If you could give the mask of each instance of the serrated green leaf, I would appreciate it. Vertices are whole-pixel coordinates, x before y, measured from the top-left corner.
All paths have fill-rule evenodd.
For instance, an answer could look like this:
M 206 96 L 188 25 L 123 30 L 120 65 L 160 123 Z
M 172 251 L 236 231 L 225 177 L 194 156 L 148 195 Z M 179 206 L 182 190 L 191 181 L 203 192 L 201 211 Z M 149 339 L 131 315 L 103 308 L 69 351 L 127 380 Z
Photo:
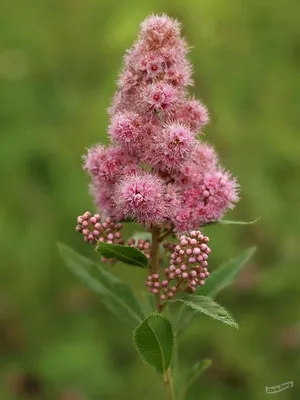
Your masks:
M 134 344 L 142 360 L 148 365 L 154 368 L 161 373 L 164 373 L 168 368 L 171 362 L 174 346 L 174 334 L 170 322 L 162 315 L 156 313 L 151 315 L 136 328 L 133 334 L 133 338 Z
M 249 225 L 254 224 L 259 221 L 261 217 L 259 217 L 254 220 L 250 221 L 244 221 L 226 220 L 221 220 L 211 221 L 202 225 L 202 226 L 217 225 L 215 224 L 224 225 Z
M 59 251 L 67 266 L 70 270 L 94 291 L 103 296 L 103 301 L 107 308 L 123 320 L 127 322 L 132 326 L 136 326 L 144 317 L 140 304 L 129 287 L 124 283 L 109 272 L 104 269 L 101 265 L 76 253 L 74 250 L 63 244 L 58 244 Z
M 200 295 L 214 297 L 223 289 L 228 286 L 232 284 L 235 278 L 239 272 L 252 257 L 256 251 L 256 247 L 251 247 L 246 250 L 237 257 L 230 260 L 222 265 L 207 278 L 204 287 L 198 287 L 196 293 Z
M 127 264 L 141 267 L 145 268 L 148 266 L 149 262 L 147 258 L 144 253 L 133 247 L 116 244 L 110 244 L 98 241 L 96 251 L 104 257 L 107 258 L 114 258 L 118 260 Z
M 223 307 L 217 303 L 210 297 L 204 296 L 191 295 L 184 299 L 178 299 L 171 302 L 182 302 L 186 306 L 199 313 L 199 312 L 207 315 L 228 325 L 238 329 L 238 325 L 228 311 Z
M 198 362 L 194 365 L 189 373 L 185 378 L 184 380 L 183 387 L 180 392 L 180 399 L 184 400 L 188 390 L 197 379 L 212 365 L 212 361 L 208 359 L 204 360 L 202 360 Z

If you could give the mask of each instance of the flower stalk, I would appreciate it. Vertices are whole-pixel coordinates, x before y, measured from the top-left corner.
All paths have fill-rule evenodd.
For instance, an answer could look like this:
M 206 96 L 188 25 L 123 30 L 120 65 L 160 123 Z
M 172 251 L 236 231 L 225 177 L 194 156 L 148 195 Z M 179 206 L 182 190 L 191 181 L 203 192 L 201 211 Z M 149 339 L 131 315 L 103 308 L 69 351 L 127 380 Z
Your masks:
M 175 400 L 175 396 L 173 386 L 172 377 L 172 373 L 171 368 L 168 368 L 164 374 L 163 376 L 164 386 L 165 384 L 166 399 L 169 400 Z

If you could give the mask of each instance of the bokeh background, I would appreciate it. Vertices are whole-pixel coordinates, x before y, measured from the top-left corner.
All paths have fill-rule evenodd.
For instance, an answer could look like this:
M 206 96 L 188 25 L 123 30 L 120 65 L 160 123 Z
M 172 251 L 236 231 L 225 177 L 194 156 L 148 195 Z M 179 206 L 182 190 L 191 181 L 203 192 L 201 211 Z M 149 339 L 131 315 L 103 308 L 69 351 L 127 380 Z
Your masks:
M 105 309 L 98 297 L 77 281 L 65 267 L 57 252 L 56 241 L 64 242 L 91 257 L 96 256 L 74 230 L 75 217 L 93 206 L 87 187 L 88 181 L 81 168 L 81 155 L 88 146 L 100 141 L 106 142 L 107 110 L 115 89 L 115 83 L 125 49 L 131 46 L 137 32 L 139 22 L 151 13 L 165 12 L 181 20 L 184 34 L 192 48 L 190 58 L 194 65 L 195 85 L 191 91 L 208 105 L 213 120 L 205 131 L 207 140 L 215 145 L 225 166 L 238 176 L 242 189 L 242 199 L 229 218 L 249 220 L 262 216 L 256 225 L 208 227 L 205 232 L 211 237 L 212 251 L 210 270 L 252 245 L 259 247 L 256 255 L 239 277 L 235 285 L 221 294 L 217 300 L 230 309 L 240 324 L 240 330 L 236 331 L 206 317 L 200 317 L 184 335 L 180 352 L 182 363 L 187 365 L 206 357 L 213 358 L 213 366 L 189 391 L 188 400 L 221 399 L 267 400 L 266 387 L 294 380 L 294 388 L 272 396 L 282 399 L 300 399 L 300 167 L 299 103 L 300 97 L 300 55 L 299 2 L 295 0 L 228 0 L 188 0 L 145 0 L 136 2 L 129 0 L 5 0 L 0 3 L 0 162 L 1 189 L 0 230 L 1 255 L 0 280 L 0 400 L 42 399 L 59 400 L 140 400 L 163 399 L 162 389 L 154 374 L 138 358 L 131 341 L 131 331 Z M 142 291 L 143 273 L 129 267 L 116 267 L 114 271 L 138 290 Z

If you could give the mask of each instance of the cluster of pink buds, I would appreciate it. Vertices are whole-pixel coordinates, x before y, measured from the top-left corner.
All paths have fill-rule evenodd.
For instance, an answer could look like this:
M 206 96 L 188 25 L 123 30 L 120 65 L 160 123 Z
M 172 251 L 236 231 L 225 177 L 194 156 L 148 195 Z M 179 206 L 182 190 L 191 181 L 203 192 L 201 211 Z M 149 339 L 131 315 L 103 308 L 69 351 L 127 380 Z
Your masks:
M 136 248 L 145 254 L 148 259 L 150 259 L 151 255 L 151 244 L 149 240 L 145 240 L 139 239 L 137 240 L 133 238 L 130 238 L 128 241 L 128 246 L 134 247 Z
M 123 226 L 121 223 L 116 223 L 109 217 L 105 218 L 101 223 L 101 216 L 98 214 L 91 215 L 87 210 L 83 215 L 77 218 L 77 223 L 76 230 L 84 235 L 84 240 L 93 244 L 94 244 L 98 241 L 104 242 L 112 244 L 123 244 L 124 242 L 121 236 L 121 230 Z
M 180 243 L 176 245 L 171 256 L 170 266 L 164 270 L 165 278 L 164 280 L 160 282 L 158 274 L 149 275 L 146 281 L 146 285 L 153 294 L 157 294 L 161 291 L 163 292 L 160 297 L 163 300 L 170 299 L 177 291 L 182 290 L 190 292 L 194 292 L 197 285 L 203 286 L 205 283 L 205 278 L 210 275 L 207 269 L 208 263 L 208 257 L 211 251 L 207 244 L 210 239 L 199 231 L 191 231 L 188 236 L 184 235 L 180 236 Z
M 156 295 L 157 294 L 161 291 L 165 292 L 159 296 L 161 300 L 165 300 L 169 299 L 174 296 L 174 295 L 178 289 L 178 287 L 176 286 L 171 286 L 170 288 L 170 280 L 166 279 L 160 282 L 160 279 L 158 274 L 153 274 L 149 276 L 148 277 L 145 284 L 149 288 L 149 292 L 150 292 Z

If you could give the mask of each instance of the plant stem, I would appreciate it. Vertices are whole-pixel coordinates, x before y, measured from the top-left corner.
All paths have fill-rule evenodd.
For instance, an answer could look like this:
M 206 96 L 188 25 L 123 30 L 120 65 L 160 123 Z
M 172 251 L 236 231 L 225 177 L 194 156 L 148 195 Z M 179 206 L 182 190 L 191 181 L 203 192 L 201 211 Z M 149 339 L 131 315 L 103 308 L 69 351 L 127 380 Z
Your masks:
M 154 226 L 151 230 L 152 234 L 152 246 L 151 267 L 151 274 L 159 274 L 160 254 L 159 234 L 160 232 L 159 228 L 155 227 Z M 156 303 L 157 309 L 160 313 L 161 309 L 160 294 L 158 293 L 156 296 Z
M 165 387 L 166 395 L 167 400 L 175 400 L 175 397 L 173 387 L 171 370 L 169 367 L 165 373 L 164 372 L 163 379 Z
M 160 242 L 165 235 L 160 236 L 160 229 L 155 227 L 151 228 L 152 238 L 152 244 L 151 267 L 151 274 L 159 274 L 160 264 Z M 171 368 L 168 368 L 166 372 L 163 375 L 163 381 L 165 386 L 166 396 L 166 400 L 175 400 L 173 388 L 172 379 Z M 163 310 L 163 306 L 160 300 L 160 295 L 159 292 L 156 296 L 156 306 L 159 313 Z

